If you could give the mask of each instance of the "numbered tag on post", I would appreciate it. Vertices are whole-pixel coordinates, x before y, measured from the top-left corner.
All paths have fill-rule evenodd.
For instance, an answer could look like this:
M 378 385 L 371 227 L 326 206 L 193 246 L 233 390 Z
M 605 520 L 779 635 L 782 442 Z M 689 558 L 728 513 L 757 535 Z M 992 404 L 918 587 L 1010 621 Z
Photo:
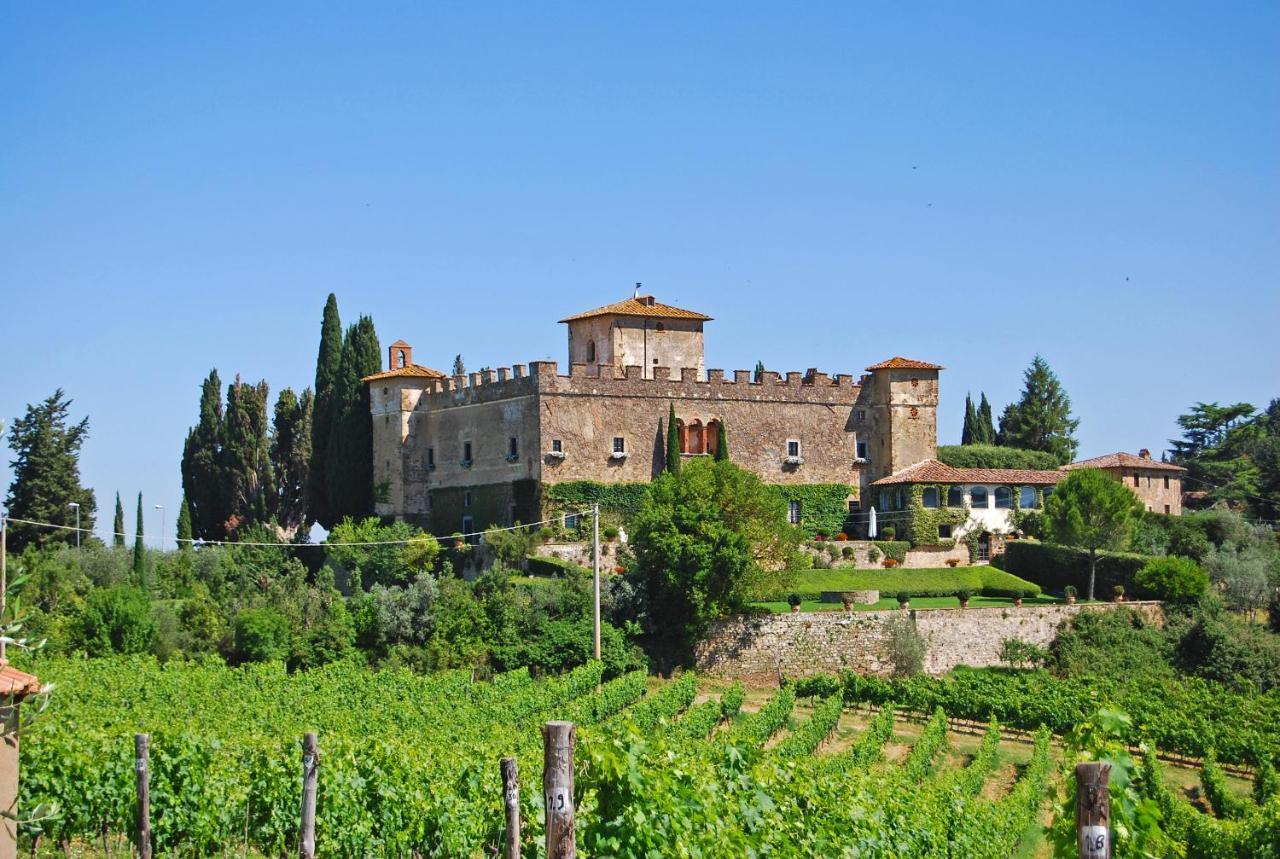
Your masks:
M 561 786 L 556 786 L 547 792 L 545 797 L 546 807 L 549 812 L 561 812 L 568 808 L 572 808 L 572 802 L 565 787 Z
M 1107 826 L 1088 825 L 1081 827 L 1079 836 L 1080 840 L 1080 856 L 1084 859 L 1106 859 L 1110 856 L 1109 847 L 1109 830 Z

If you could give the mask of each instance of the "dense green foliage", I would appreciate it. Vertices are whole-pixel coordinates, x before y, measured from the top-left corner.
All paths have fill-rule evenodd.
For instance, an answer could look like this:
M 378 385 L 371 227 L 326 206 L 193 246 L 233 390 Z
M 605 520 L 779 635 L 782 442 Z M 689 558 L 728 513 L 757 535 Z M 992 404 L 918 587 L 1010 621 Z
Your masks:
M 1003 554 L 994 557 L 991 564 L 1035 583 L 1048 592 L 1061 593 L 1068 586 L 1073 586 L 1083 593 L 1089 577 L 1089 555 L 1084 550 L 1020 540 L 1007 543 Z M 1131 589 L 1135 575 L 1149 560 L 1149 556 L 1126 553 L 1098 552 L 1096 567 L 1096 584 L 1099 593 L 1109 594 L 1114 585 L 1119 584 Z
M 617 483 L 611 484 L 582 480 L 544 485 L 545 502 L 549 512 L 556 514 L 568 512 L 582 514 L 596 504 L 600 506 L 602 518 L 613 521 L 620 517 L 633 515 L 641 508 L 649 492 L 651 483 Z
M 1251 516 L 1269 520 L 1280 520 L 1280 399 L 1275 399 L 1260 413 L 1249 402 L 1223 405 L 1216 403 L 1198 403 L 1178 419 L 1184 437 L 1173 441 L 1172 461 L 1187 468 L 1185 488 L 1206 491 L 1206 503 L 1225 502 L 1249 512 Z
M 664 662 L 684 662 L 690 657 L 692 644 L 703 634 L 713 620 L 743 610 L 750 601 L 775 592 L 791 578 L 786 568 L 795 553 L 796 533 L 786 522 L 782 501 L 752 473 L 726 461 L 697 458 L 685 465 L 678 474 L 664 473 L 654 483 L 642 509 L 633 520 L 631 545 L 645 602 L 642 622 L 654 653 Z
M 371 316 L 362 316 L 345 332 L 338 376 L 334 389 L 334 401 L 325 465 L 326 513 L 331 524 L 347 517 L 362 517 L 372 513 L 374 500 L 372 430 L 369 388 L 360 380 L 381 370 L 381 349 Z
M 1209 583 L 1208 574 L 1193 560 L 1176 556 L 1166 556 L 1149 560 L 1136 575 L 1134 581 L 1139 596 L 1174 603 L 1185 603 L 1197 601 L 1205 592 Z
M 772 484 L 768 487 L 781 498 L 784 504 L 794 501 L 799 502 L 801 507 L 801 522 L 798 529 L 803 536 L 811 538 L 817 535 L 832 537 L 842 531 L 847 517 L 847 499 L 853 490 L 848 484 Z
M 966 445 L 939 446 L 937 456 L 938 460 L 948 465 L 959 468 L 983 468 L 1006 469 L 1049 470 L 1056 469 L 1059 464 L 1056 457 L 1051 453 L 1035 450 L 1027 450 L 1010 447 L 974 443 Z
M 1137 520 L 1143 513 L 1141 501 L 1124 485 L 1098 469 L 1082 469 L 1071 472 L 1067 478 L 1058 484 L 1044 506 L 1044 529 L 1051 540 L 1059 544 L 1082 549 L 1087 552 L 1089 560 L 1085 599 L 1094 600 L 1098 552 L 1102 550 L 1117 550 L 1126 546 Z
M 1080 422 L 1071 417 L 1071 401 L 1060 381 L 1040 355 L 1036 355 L 1024 375 L 1024 390 L 1019 400 L 1006 406 L 1001 416 L 996 441 L 1001 446 L 1048 452 L 1054 456 L 1059 464 L 1066 464 L 1074 458 L 1078 445 L 1074 434 Z
M 904 590 L 910 597 L 930 597 L 955 596 L 962 591 L 987 596 L 1011 597 L 1020 596 L 1025 598 L 1039 595 L 1041 590 L 1038 585 L 991 566 L 889 570 L 884 571 L 844 569 L 800 571 L 789 587 L 804 598 L 813 599 L 825 592 L 845 592 L 859 590 L 878 590 L 885 594 L 895 594 Z M 781 599 L 780 591 L 770 596 L 774 599 Z
M 40 404 L 28 405 L 25 415 L 14 420 L 7 433 L 7 441 L 15 456 L 11 463 L 13 476 L 4 504 L 7 517 L 63 525 L 69 529 L 77 526 L 91 532 L 95 522 L 96 502 L 93 491 L 80 484 L 79 461 L 80 450 L 88 435 L 88 417 L 74 424 L 67 424 L 71 402 L 60 388 Z M 74 530 L 43 529 L 17 522 L 8 524 L 8 544 L 10 551 L 20 551 L 29 544 L 76 543 Z M 72 503 L 79 505 L 78 510 L 70 507 Z

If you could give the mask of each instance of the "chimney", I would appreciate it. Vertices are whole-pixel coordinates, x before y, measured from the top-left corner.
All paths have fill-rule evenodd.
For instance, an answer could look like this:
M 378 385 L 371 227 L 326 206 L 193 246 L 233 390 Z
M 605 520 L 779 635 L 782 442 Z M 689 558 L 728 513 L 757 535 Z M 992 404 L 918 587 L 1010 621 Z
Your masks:
M 1148 460 L 1151 459 L 1151 455 L 1149 449 L 1145 448 L 1141 448 L 1138 453 L 1139 458 Z

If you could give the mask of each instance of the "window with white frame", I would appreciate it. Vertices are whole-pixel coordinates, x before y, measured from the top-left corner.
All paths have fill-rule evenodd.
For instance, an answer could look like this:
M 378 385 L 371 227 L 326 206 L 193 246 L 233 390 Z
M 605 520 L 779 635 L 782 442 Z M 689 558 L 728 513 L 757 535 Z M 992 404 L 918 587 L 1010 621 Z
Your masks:
M 970 491 L 971 506 L 975 509 L 988 509 L 988 493 L 986 487 L 982 486 L 973 486 Z
M 626 453 L 625 444 L 625 437 L 613 437 L 613 453 L 617 454 Z
M 788 502 L 788 520 L 791 524 L 796 525 L 801 524 L 802 518 L 801 501 L 793 500 Z
M 868 460 L 868 444 L 864 441 L 858 441 L 856 444 L 856 455 L 859 460 Z
M 795 439 L 789 439 L 787 442 L 787 457 L 799 457 L 801 453 L 800 441 Z
M 552 439 L 552 452 L 557 453 L 563 453 L 563 444 L 561 439 Z

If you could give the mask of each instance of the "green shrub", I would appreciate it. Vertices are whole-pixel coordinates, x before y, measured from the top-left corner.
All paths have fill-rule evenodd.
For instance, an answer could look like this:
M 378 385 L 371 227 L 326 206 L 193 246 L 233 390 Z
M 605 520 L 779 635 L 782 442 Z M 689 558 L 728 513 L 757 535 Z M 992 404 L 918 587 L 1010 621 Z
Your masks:
M 991 564 L 1038 585 L 1043 589 L 1052 592 L 1060 592 L 1068 585 L 1085 586 L 1088 576 L 1088 554 L 1082 550 L 1028 541 L 1012 541 L 1007 544 L 1004 554 L 996 556 Z M 1146 556 L 1124 553 L 1098 552 L 1096 592 L 1103 593 L 1116 584 L 1131 585 L 1136 574 L 1150 558 Z
M 1174 603 L 1190 603 L 1200 598 L 1207 589 L 1209 581 L 1207 572 L 1191 559 L 1173 556 L 1167 556 L 1152 559 L 1136 573 L 1134 583 L 1139 595 Z
M 795 584 L 797 592 L 807 598 L 818 599 L 824 591 L 843 592 L 857 590 L 877 590 L 886 594 L 894 594 L 904 589 L 911 597 L 944 597 L 958 595 L 960 591 L 966 590 L 973 594 L 996 597 L 1034 597 L 1041 593 L 1039 586 L 1004 571 L 987 566 L 951 569 L 853 570 L 846 568 L 829 571 L 798 572 Z M 781 595 L 774 595 L 774 599 L 781 600 Z
M 569 561 L 554 557 L 528 556 L 526 563 L 526 568 L 530 576 L 560 576 L 576 572 L 588 572 L 584 567 Z
M 890 658 L 894 675 L 898 677 L 906 677 L 919 674 L 923 668 L 926 644 L 909 613 L 904 612 L 888 619 L 885 624 L 888 635 Z
M 91 590 L 73 626 L 72 639 L 75 646 L 95 656 L 117 653 L 143 653 L 151 649 L 156 632 L 150 600 L 145 591 L 125 584 Z
M 242 609 L 236 617 L 234 628 L 234 658 L 239 662 L 260 662 L 283 661 L 289 656 L 291 627 L 287 618 L 272 607 Z
M 895 560 L 898 564 L 903 564 L 911 544 L 906 541 L 895 541 L 891 539 L 893 533 L 884 533 L 888 539 L 875 542 L 873 549 L 879 551 L 870 559 L 874 562 L 879 559 L 882 554 L 884 558 Z M 885 528 L 884 532 L 890 532 L 890 528 Z
M 881 533 L 885 541 L 893 541 L 896 535 L 896 527 L 892 525 L 888 525 L 881 529 Z
M 608 541 L 612 541 L 617 539 L 620 533 L 620 529 L 615 526 L 611 525 L 603 528 L 601 532 L 603 537 Z
M 794 608 L 800 606 L 803 601 L 799 593 L 792 593 L 788 595 L 787 600 L 788 605 Z
M 945 464 L 958 468 L 1021 469 L 1029 470 L 1057 470 L 1059 463 L 1054 455 L 1046 452 L 991 445 L 944 445 L 937 448 L 937 459 Z
M 897 600 L 900 605 L 904 605 L 908 603 L 910 599 L 910 595 L 908 591 L 902 590 L 897 593 Z
M 841 550 L 841 556 L 845 559 L 849 559 L 853 558 L 855 554 L 855 549 L 851 546 L 844 546 Z

